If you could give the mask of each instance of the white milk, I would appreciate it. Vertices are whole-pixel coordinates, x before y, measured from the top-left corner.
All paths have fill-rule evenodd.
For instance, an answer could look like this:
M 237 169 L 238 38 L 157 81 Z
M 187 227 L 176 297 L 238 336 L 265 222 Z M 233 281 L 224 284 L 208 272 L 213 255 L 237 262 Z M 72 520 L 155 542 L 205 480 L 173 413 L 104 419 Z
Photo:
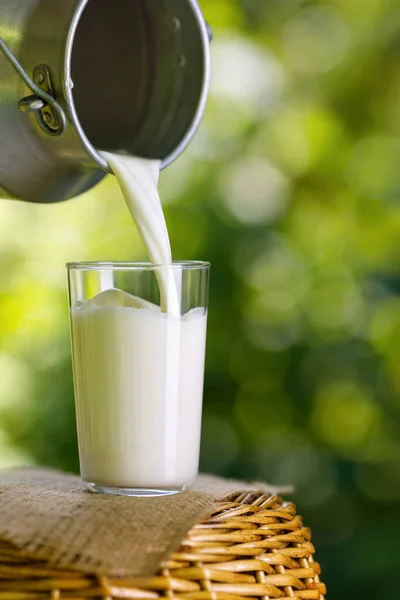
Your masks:
M 116 487 L 178 490 L 194 482 L 197 474 L 199 456 L 206 328 L 206 314 L 202 308 L 180 317 L 145 309 L 104 307 L 101 295 L 82 307 L 72 308 L 72 323 L 76 403 L 82 477 L 86 481 L 105 486 Z
M 160 167 L 160 161 L 150 160 L 124 155 L 101 152 L 103 156 L 114 173 L 116 177 L 128 207 L 144 242 L 151 261 L 155 265 L 167 265 L 172 263 L 171 247 L 164 215 L 157 187 L 158 183 Z M 170 270 L 161 269 L 156 273 L 160 289 L 162 311 L 180 315 L 180 305 L 175 280 Z
M 93 299 L 71 310 L 75 389 L 81 470 L 83 480 L 107 487 L 177 490 L 194 482 L 198 468 L 207 316 L 204 309 L 197 309 L 182 317 L 180 313 L 180 292 L 172 270 L 159 268 L 156 272 L 160 289 L 161 307 L 157 307 L 120 290 L 110 290 L 113 281 L 102 280 L 103 292 Z M 167 265 L 172 262 L 168 233 L 157 188 L 160 162 L 102 153 L 118 180 L 130 211 L 140 232 L 153 264 Z

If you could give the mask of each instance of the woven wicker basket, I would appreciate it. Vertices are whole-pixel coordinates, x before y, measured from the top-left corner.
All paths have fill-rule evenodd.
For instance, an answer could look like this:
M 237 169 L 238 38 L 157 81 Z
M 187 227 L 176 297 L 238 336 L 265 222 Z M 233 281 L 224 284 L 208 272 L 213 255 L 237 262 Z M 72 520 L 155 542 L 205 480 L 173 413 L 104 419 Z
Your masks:
M 153 599 L 164 598 L 184 600 L 242 600 L 248 598 L 267 600 L 278 598 L 284 599 L 323 600 L 326 589 L 319 579 L 320 567 L 313 559 L 314 548 L 311 542 L 310 530 L 303 527 L 301 517 L 297 515 L 295 505 L 278 497 L 257 493 L 238 494 L 228 502 L 220 503 L 217 510 L 206 520 L 193 527 L 186 536 L 177 552 L 162 566 L 158 575 L 150 578 L 110 578 L 103 576 L 92 576 L 56 568 L 49 568 L 44 561 L 31 559 L 6 542 L 0 542 L 0 600 L 29 600 L 42 598 L 78 600 L 98 598 L 103 600 L 124 599 Z

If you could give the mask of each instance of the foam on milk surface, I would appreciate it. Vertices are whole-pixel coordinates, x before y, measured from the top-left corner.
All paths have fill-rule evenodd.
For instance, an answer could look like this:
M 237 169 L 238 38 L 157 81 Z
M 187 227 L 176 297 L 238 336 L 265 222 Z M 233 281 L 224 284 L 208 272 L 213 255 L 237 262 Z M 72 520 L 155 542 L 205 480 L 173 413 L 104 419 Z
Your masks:
M 161 308 L 157 305 L 156 305 L 136 296 L 134 296 L 122 290 L 111 288 L 100 293 L 93 298 L 85 302 L 82 302 L 77 305 L 77 309 L 87 310 L 89 308 L 103 307 L 116 308 L 127 308 L 146 309 L 155 312 L 161 312 Z

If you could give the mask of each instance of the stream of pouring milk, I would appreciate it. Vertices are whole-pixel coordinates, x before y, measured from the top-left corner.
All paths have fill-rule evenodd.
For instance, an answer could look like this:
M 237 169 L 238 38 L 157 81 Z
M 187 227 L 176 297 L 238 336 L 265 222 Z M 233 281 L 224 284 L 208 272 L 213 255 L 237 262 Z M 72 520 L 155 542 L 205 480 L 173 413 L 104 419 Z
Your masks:
M 92 299 L 71 308 L 72 338 L 74 358 L 74 375 L 81 471 L 84 480 L 105 487 L 160 490 L 178 490 L 190 485 L 197 476 L 200 442 L 201 416 L 207 315 L 205 308 L 198 308 L 181 317 L 179 290 L 172 269 L 159 268 L 156 273 L 160 290 L 161 308 L 120 290 L 113 289 L 112 281 L 104 281 L 103 291 Z M 116 176 L 128 206 L 154 264 L 168 265 L 172 262 L 169 238 L 157 188 L 160 163 L 126 156 L 103 153 L 105 159 Z
M 142 237 L 151 261 L 155 265 L 168 265 L 172 263 L 172 253 L 165 219 L 158 191 L 158 183 L 161 161 L 144 159 L 125 155 L 120 155 L 112 153 L 101 152 L 116 177 L 130 212 Z M 180 305 L 177 286 L 172 271 L 161 267 L 156 273 L 160 289 L 162 311 L 180 316 Z

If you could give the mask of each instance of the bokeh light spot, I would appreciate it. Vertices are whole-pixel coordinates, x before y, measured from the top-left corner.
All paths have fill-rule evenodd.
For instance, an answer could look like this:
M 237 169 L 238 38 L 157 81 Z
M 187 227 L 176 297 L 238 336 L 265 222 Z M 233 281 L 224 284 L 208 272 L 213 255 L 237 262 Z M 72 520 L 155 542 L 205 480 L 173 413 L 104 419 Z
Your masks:
M 381 421 L 381 413 L 378 405 L 374 402 L 373 398 L 367 389 L 355 381 L 347 380 L 339 380 L 322 386 L 317 393 L 315 400 L 315 406 L 311 421 L 316 435 L 322 440 L 349 455 L 361 458 L 368 447 L 370 441 L 374 439 L 379 432 Z
M 213 45 L 213 76 L 211 94 L 233 104 L 243 104 L 249 106 L 251 112 L 261 115 L 275 107 L 283 91 L 285 78 L 283 65 L 266 49 L 245 38 L 231 35 L 215 41 Z
M 272 220 L 283 214 L 286 207 L 289 190 L 289 183 L 287 179 L 279 169 L 265 159 L 250 156 L 245 159 L 232 163 L 221 176 L 221 188 L 225 205 L 229 212 L 240 221 L 246 224 L 254 224 Z
M 350 38 L 349 30 L 336 11 L 330 7 L 313 5 L 299 11 L 286 25 L 283 32 L 282 41 L 286 56 L 292 67 L 297 70 L 304 73 L 321 73 L 329 71 L 335 67 L 342 61 L 349 46 Z
M 397 196 L 400 188 L 400 173 L 399 169 L 400 159 L 400 139 L 396 137 L 378 137 L 377 136 L 364 138 L 357 142 L 352 149 L 350 155 L 347 172 L 349 181 L 356 191 L 362 194 L 374 197 L 393 196 Z

